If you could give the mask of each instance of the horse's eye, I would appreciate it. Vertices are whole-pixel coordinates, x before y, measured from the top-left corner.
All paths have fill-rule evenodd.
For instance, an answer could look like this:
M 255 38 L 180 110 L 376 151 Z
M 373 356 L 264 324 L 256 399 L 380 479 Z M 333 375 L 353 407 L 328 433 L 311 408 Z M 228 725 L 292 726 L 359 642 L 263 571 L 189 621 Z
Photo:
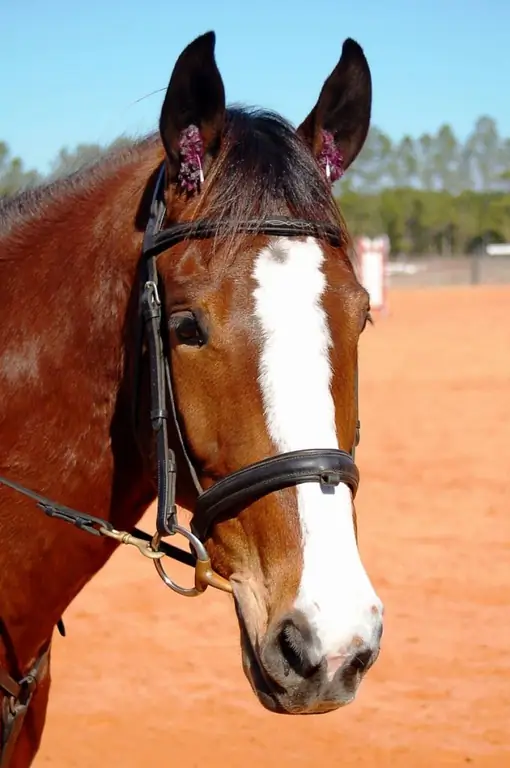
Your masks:
M 173 329 L 178 343 L 190 346 L 203 346 L 207 340 L 205 331 L 197 317 L 190 311 L 184 311 L 173 314 L 169 321 L 170 329 Z

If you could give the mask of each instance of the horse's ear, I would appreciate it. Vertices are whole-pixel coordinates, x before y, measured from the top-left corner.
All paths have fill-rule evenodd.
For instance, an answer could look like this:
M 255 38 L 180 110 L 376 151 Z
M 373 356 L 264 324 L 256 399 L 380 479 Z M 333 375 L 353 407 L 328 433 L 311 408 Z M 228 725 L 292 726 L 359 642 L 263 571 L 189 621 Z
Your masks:
M 190 192 L 197 190 L 211 159 L 219 149 L 225 117 L 225 93 L 223 81 L 215 60 L 215 32 L 209 32 L 197 38 L 185 48 L 178 58 L 171 76 L 162 108 L 159 124 L 160 135 L 167 155 L 170 182 L 174 183 L 179 181 L 184 189 Z
M 370 70 L 362 48 L 353 40 L 348 37 L 343 44 L 341 56 L 336 66 L 323 85 L 318 101 L 308 116 L 300 126 L 297 131 L 308 144 L 324 169 L 328 179 L 333 182 L 348 168 L 363 147 L 370 124 L 372 96 L 372 86 Z

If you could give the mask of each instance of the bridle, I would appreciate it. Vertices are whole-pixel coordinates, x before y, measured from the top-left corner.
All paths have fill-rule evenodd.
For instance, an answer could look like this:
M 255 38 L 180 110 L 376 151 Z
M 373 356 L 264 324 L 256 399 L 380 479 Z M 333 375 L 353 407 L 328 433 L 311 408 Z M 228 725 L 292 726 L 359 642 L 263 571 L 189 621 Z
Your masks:
M 171 376 L 170 355 L 165 355 L 162 331 L 165 315 L 158 289 L 157 259 L 160 254 L 183 241 L 216 237 L 229 232 L 229 223 L 204 220 L 176 224 L 167 229 L 161 229 L 166 215 L 165 193 L 165 169 L 163 165 L 158 174 L 142 248 L 140 285 L 143 286 L 140 303 L 150 361 L 151 420 L 157 444 L 158 496 L 156 534 L 151 543 L 157 550 L 162 537 L 179 532 L 187 538 L 199 560 L 204 542 L 217 518 L 234 514 L 269 493 L 306 482 L 316 482 L 325 487 L 346 483 L 355 497 L 360 476 L 354 461 L 355 448 L 359 440 L 359 421 L 356 426 L 356 437 L 350 453 L 337 449 L 312 449 L 290 452 L 267 458 L 231 473 L 204 491 L 199 481 L 178 416 Z M 316 236 L 338 246 L 342 241 L 341 231 L 327 223 L 282 218 L 264 220 L 248 220 L 236 225 L 236 232 L 280 236 Z M 176 471 L 175 453 L 168 446 L 167 423 L 170 416 L 172 421 L 197 494 L 197 498 L 190 531 L 178 525 L 175 501 Z M 215 574 L 214 586 L 231 592 L 231 586 Z M 172 589 L 176 586 L 164 573 L 159 559 L 155 564 L 161 576 Z M 193 590 L 177 589 L 181 594 L 192 595 L 202 591 L 199 583 Z M 166 411 L 167 395 L 171 412 Z M 207 578 L 201 586 L 208 586 Z
M 143 555 L 153 560 L 158 573 L 168 587 L 185 596 L 199 596 L 209 585 L 229 593 L 233 591 L 229 581 L 213 571 L 204 543 L 214 524 L 220 517 L 231 516 L 268 494 L 304 483 L 318 483 L 324 488 L 346 483 L 355 498 L 360 476 L 355 461 L 355 449 L 359 442 L 360 424 L 357 419 L 355 439 L 351 451 L 318 448 L 289 452 L 265 458 L 230 474 L 205 490 L 201 486 L 179 420 L 172 383 L 170 357 L 165 351 L 163 330 L 166 324 L 165 310 L 160 297 L 157 258 L 163 252 L 184 241 L 214 238 L 231 230 L 230 222 L 201 220 L 174 224 L 162 230 L 166 216 L 165 191 L 165 167 L 162 163 L 157 176 L 139 264 L 139 310 L 137 319 L 133 409 L 137 421 L 139 400 L 140 368 L 144 345 L 148 352 L 150 376 L 150 418 L 156 442 L 157 486 L 156 533 L 152 536 L 137 528 L 130 532 L 116 530 L 110 522 L 60 505 L 15 482 L 0 476 L 0 483 L 34 500 L 47 515 L 66 521 L 91 534 L 112 538 L 121 543 L 136 546 Z M 48 650 L 44 650 L 29 674 L 20 683 L 0 669 L 0 693 L 4 693 L 2 714 L 3 746 L 0 752 L 0 768 L 6 765 L 7 748 L 12 751 L 11 733 L 18 733 L 23 719 Z M 336 246 L 342 243 L 342 231 L 328 223 L 286 218 L 248 221 L 234 224 L 236 233 L 279 236 L 313 236 Z M 168 420 L 173 424 L 197 495 L 191 526 L 187 529 L 178 523 L 176 502 L 177 462 L 168 440 Z M 190 588 L 179 586 L 165 572 L 162 561 L 165 555 L 195 568 L 194 586 Z M 164 537 L 180 534 L 188 540 L 192 553 L 188 553 L 163 541 Z M 356 366 L 355 393 L 357 410 L 358 387 Z

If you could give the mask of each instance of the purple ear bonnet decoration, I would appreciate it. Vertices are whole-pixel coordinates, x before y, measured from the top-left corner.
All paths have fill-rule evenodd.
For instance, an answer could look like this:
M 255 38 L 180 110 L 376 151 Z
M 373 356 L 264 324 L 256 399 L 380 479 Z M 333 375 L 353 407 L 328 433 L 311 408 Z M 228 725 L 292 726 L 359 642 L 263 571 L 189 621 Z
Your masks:
M 335 144 L 333 134 L 328 131 L 322 130 L 322 147 L 318 157 L 318 161 L 328 181 L 332 184 L 344 175 L 344 171 L 343 165 L 344 159 L 341 153 Z
M 178 177 L 178 181 L 182 189 L 189 193 L 195 193 L 199 191 L 201 183 L 203 183 L 204 179 L 202 167 L 202 159 L 204 152 L 203 142 L 198 127 L 194 125 L 191 125 L 180 133 L 179 149 L 181 161 Z

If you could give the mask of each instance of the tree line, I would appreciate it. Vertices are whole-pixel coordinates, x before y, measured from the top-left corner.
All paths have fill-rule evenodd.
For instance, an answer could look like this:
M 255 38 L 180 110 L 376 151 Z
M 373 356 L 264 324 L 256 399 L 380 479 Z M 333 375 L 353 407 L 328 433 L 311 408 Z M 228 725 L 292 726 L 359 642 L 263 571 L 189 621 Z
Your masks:
M 485 116 L 479 118 L 465 141 L 459 141 L 449 125 L 442 125 L 435 134 L 424 134 L 416 138 L 406 135 L 395 142 L 375 125 L 371 128 L 363 150 L 344 178 L 337 184 L 336 193 L 341 209 L 353 235 L 375 236 L 385 233 L 389 236 L 393 254 L 403 252 L 416 254 L 430 252 L 446 254 L 463 253 L 480 249 L 488 242 L 510 242 L 510 139 L 500 135 L 494 120 Z M 72 149 L 62 148 L 54 159 L 46 175 L 25 167 L 21 158 L 11 156 L 8 146 L 0 141 L 0 197 L 15 194 L 18 190 L 66 175 L 115 147 L 131 140 L 122 136 L 109 145 L 81 144 Z

